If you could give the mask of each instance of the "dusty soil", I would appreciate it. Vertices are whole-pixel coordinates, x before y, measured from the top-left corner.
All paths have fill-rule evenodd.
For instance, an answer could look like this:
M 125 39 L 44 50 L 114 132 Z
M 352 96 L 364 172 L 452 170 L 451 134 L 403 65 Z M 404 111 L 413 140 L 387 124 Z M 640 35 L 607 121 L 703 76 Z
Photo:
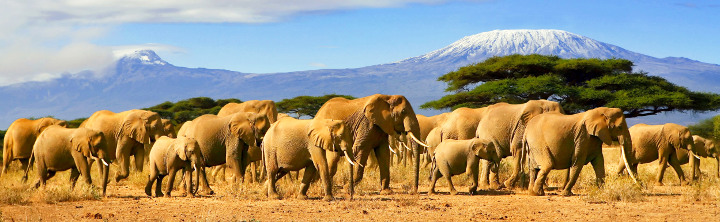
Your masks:
M 472 196 L 463 193 L 453 196 L 447 194 L 429 195 L 423 193 L 416 195 L 403 194 L 383 195 L 373 194 L 356 197 L 352 202 L 338 196 L 337 201 L 327 202 L 318 199 L 302 200 L 293 199 L 275 200 L 246 200 L 227 197 L 211 197 L 189 198 L 182 197 L 164 198 L 149 198 L 125 187 L 113 187 L 118 193 L 98 201 L 67 202 L 54 204 L 33 203 L 27 206 L 0 206 L 3 218 L 7 221 L 37 221 L 41 220 L 58 221 L 92 220 L 127 221 L 279 221 L 283 220 L 296 221 L 337 220 L 346 221 L 428 221 L 508 220 L 513 221 L 606 221 L 619 219 L 623 221 L 717 221 L 720 214 L 720 208 L 717 201 L 688 201 L 680 195 L 662 195 L 648 196 L 645 201 L 633 203 L 618 202 L 610 203 L 590 203 L 584 200 L 582 195 L 570 197 L 558 196 L 556 192 L 552 192 L 547 196 L 538 197 L 520 193 L 515 194 L 508 191 L 501 191 Z
M 437 188 L 439 195 L 427 195 L 428 185 L 423 179 L 419 195 L 407 194 L 407 183 L 392 181 L 391 186 L 396 193 L 389 195 L 380 195 L 377 191 L 377 179 L 370 175 L 364 179 L 354 200 L 347 200 L 344 191 L 337 186 L 335 201 L 327 202 L 321 200 L 318 184 L 312 186 L 309 200 L 301 200 L 293 198 L 294 183 L 279 184 L 281 193 L 285 193 L 286 198 L 281 200 L 268 200 L 261 193 L 259 184 L 244 188 L 237 192 L 229 191 L 221 186 L 214 188 L 220 194 L 192 198 L 186 197 L 154 198 L 146 197 L 141 187 L 142 180 L 132 183 L 111 183 L 108 189 L 108 196 L 99 200 L 89 200 L 49 204 L 42 201 L 33 201 L 26 205 L 0 205 L 1 218 L 7 221 L 84 221 L 88 220 L 127 221 L 336 221 L 539 221 L 607 221 L 611 220 L 630 221 L 719 221 L 720 209 L 718 198 L 692 198 L 692 186 L 682 186 L 672 181 L 673 173 L 666 176 L 669 181 L 665 186 L 653 186 L 644 191 L 643 200 L 636 202 L 610 201 L 591 201 L 581 181 L 575 190 L 576 196 L 562 197 L 552 183 L 547 196 L 530 196 L 523 190 L 483 191 L 480 195 L 470 196 L 465 192 L 454 196 L 447 193 L 448 187 L 442 182 Z M 456 188 L 460 191 L 467 191 L 465 183 L 456 175 Z M 645 172 L 644 181 L 651 180 L 652 168 Z M 593 171 L 589 166 L 583 171 Z

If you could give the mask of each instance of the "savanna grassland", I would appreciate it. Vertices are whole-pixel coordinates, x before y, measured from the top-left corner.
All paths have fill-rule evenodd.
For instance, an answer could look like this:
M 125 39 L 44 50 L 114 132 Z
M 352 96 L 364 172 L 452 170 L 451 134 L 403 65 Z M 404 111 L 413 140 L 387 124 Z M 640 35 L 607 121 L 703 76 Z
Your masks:
M 265 197 L 262 184 L 246 183 L 237 187 L 218 179 L 210 181 L 216 195 L 191 198 L 187 197 L 151 198 L 146 196 L 143 189 L 147 180 L 147 172 L 132 172 L 129 178 L 118 183 L 110 182 L 107 197 L 101 197 L 99 188 L 86 186 L 81 181 L 72 192 L 68 183 L 69 171 L 60 173 L 49 181 L 47 187 L 39 189 L 31 188 L 36 178 L 33 171 L 27 184 L 20 182 L 19 164 L 13 164 L 13 171 L 0 179 L 0 210 L 2 219 L 8 221 L 72 221 L 77 220 L 134 221 L 326 221 L 466 221 L 471 220 L 488 221 L 605 221 L 609 220 L 658 221 L 717 221 L 720 214 L 720 181 L 713 174 L 717 167 L 714 159 L 702 159 L 701 164 L 702 178 L 690 186 L 681 186 L 673 170 L 666 170 L 665 186 L 653 186 L 658 165 L 654 163 L 639 165 L 639 178 L 643 183 L 642 187 L 634 185 L 631 179 L 614 175 L 619 158 L 619 149 L 615 147 L 604 148 L 607 176 L 605 186 L 596 187 L 593 170 L 589 165 L 585 167 L 574 190 L 576 196 L 566 197 L 558 195 L 557 188 L 562 180 L 563 171 L 553 171 L 548 179 L 548 196 L 530 196 L 523 190 L 482 191 L 480 195 L 468 196 L 467 189 L 470 180 L 467 175 L 454 176 L 454 183 L 461 193 L 454 196 L 449 195 L 446 182 L 442 179 L 438 181 L 438 195 L 427 195 L 429 184 L 427 180 L 428 169 L 421 170 L 421 186 L 419 195 L 408 194 L 411 182 L 411 163 L 406 166 L 398 164 L 391 167 L 391 186 L 395 193 L 391 195 L 379 195 L 379 173 L 375 168 L 367 170 L 363 181 L 357 185 L 355 198 L 350 201 L 342 187 L 346 181 L 346 172 L 343 167 L 334 178 L 336 201 L 327 202 L 320 200 L 322 190 L 315 182 L 308 193 L 310 200 L 295 199 L 299 182 L 289 178 L 278 181 L 278 191 L 283 196 L 283 200 L 270 200 Z M 509 167 L 506 159 L 501 167 L 501 176 L 508 176 Z M 95 168 L 92 172 L 95 184 L 99 186 L 98 173 Z M 686 165 L 682 167 L 687 173 L 690 167 Z

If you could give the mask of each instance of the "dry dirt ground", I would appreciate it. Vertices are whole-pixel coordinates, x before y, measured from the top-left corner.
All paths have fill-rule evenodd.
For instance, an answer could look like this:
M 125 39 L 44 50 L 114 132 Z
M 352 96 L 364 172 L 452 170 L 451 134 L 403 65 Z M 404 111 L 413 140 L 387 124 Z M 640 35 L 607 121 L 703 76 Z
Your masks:
M 111 183 L 106 198 L 50 203 L 36 198 L 20 204 L 3 203 L 0 207 L 2 219 L 8 221 L 83 221 L 87 220 L 128 221 L 376 221 L 605 221 L 613 220 L 631 221 L 720 221 L 720 206 L 717 179 L 689 186 L 680 186 L 675 173 L 667 173 L 665 186 L 648 186 L 638 190 L 635 198 L 622 198 L 618 201 L 604 199 L 604 194 L 590 194 L 600 189 L 591 184 L 594 177 L 590 166 L 584 170 L 580 181 L 574 190 L 577 195 L 570 197 L 560 196 L 555 188 L 559 183 L 550 178 L 548 196 L 530 196 L 523 190 L 484 191 L 480 195 L 470 196 L 465 192 L 454 196 L 448 195 L 446 184 L 439 181 L 438 195 L 427 195 L 428 183 L 424 178 L 427 174 L 422 175 L 419 195 L 407 194 L 408 184 L 403 176 L 397 175 L 407 172 L 408 167 L 393 167 L 393 181 L 390 185 L 396 193 L 391 195 L 378 195 L 376 170 L 370 170 L 361 184 L 357 186 L 358 193 L 353 200 L 347 200 L 344 191 L 336 184 L 336 200 L 331 202 L 321 201 L 319 185 L 314 183 L 309 193 L 311 200 L 300 200 L 293 198 L 296 182 L 287 181 L 279 183 L 279 191 L 285 194 L 283 200 L 267 200 L 261 192 L 261 186 L 255 184 L 243 185 L 236 191 L 229 185 L 218 182 L 213 186 L 218 195 L 191 198 L 182 197 L 162 198 L 147 198 L 142 189 L 144 177 L 139 173 L 125 182 Z M 617 158 L 616 150 L 608 149 L 606 156 L 607 173 L 613 172 Z M 652 181 L 656 169 L 640 165 L 640 178 L 644 181 Z M 454 176 L 456 187 L 459 191 L 467 191 L 467 175 Z M 703 160 L 703 173 L 716 169 L 714 161 Z M 64 178 L 53 178 L 49 183 L 63 183 Z M 341 172 L 335 178 L 339 185 L 343 180 L 337 178 L 345 175 Z M 603 189 L 611 192 L 618 184 Z M 632 186 L 632 183 L 619 183 L 619 186 Z M 26 192 L 40 192 L 34 189 Z

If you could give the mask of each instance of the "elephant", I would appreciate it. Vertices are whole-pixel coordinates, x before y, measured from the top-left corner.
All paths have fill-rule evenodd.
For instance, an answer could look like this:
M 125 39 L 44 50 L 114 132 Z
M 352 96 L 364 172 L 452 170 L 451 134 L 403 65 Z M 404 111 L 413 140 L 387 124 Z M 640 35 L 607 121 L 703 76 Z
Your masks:
M 463 140 L 470 139 L 476 137 L 476 133 L 478 125 L 484 116 L 487 109 L 487 107 L 473 109 L 464 107 L 453 110 L 447 117 L 446 121 L 440 125 L 441 140 L 450 139 Z
M 514 186 L 518 178 L 521 167 L 521 156 L 524 132 L 528 121 L 540 114 L 550 112 L 557 112 L 564 114 L 563 110 L 559 103 L 553 101 L 543 100 L 531 100 L 523 104 L 517 104 L 499 103 L 488 106 L 484 114 L 477 127 L 475 136 L 492 142 L 498 150 L 498 154 L 500 158 L 513 156 L 511 176 L 500 185 L 497 173 L 498 168 L 496 164 L 491 165 L 488 161 L 481 160 L 482 171 L 481 172 L 480 182 L 483 187 L 497 188 L 506 187 L 510 188 Z
M 476 194 L 478 184 L 479 159 L 484 159 L 493 162 L 500 162 L 494 142 L 488 140 L 477 138 L 467 140 L 458 140 L 448 139 L 441 142 L 434 151 L 434 155 L 431 173 L 432 177 L 429 194 L 435 194 L 435 186 L 438 179 L 444 176 L 447 180 L 450 187 L 450 194 L 454 195 L 458 193 L 452 182 L 452 176 L 461 174 L 466 172 L 470 173 L 472 186 L 469 189 L 470 195 Z
M 110 153 L 105 141 L 107 137 L 102 132 L 84 128 L 66 128 L 57 125 L 50 126 L 39 135 L 33 147 L 33 158 L 37 163 L 36 169 L 39 179 L 34 187 L 44 186 L 47 180 L 51 178 L 59 171 L 71 170 L 70 182 L 73 188 L 80 175 L 87 184 L 92 185 L 89 159 L 99 159 L 105 166 L 102 172 L 102 195 L 105 196 L 108 180 L 109 169 L 108 164 Z M 28 168 L 25 172 L 24 178 L 27 178 Z
M 675 152 L 676 157 L 679 161 L 680 165 L 689 163 L 691 171 L 690 172 L 690 179 L 694 181 L 699 178 L 700 174 L 700 157 L 709 157 L 718 159 L 717 157 L 717 153 L 714 142 L 697 135 L 693 135 L 693 147 L 691 150 L 679 149 Z
M 230 115 L 234 113 L 241 112 L 249 112 L 262 114 L 267 116 L 270 124 L 275 123 L 278 119 L 278 112 L 274 101 L 270 100 L 251 100 L 241 103 L 229 103 L 223 106 L 217 115 L 220 116 L 225 116 Z
M 263 160 L 267 170 L 268 178 L 266 182 L 267 194 L 270 198 L 279 199 L 276 189 L 276 181 L 289 172 L 305 169 L 300 190 L 300 198 L 306 199 L 310 183 L 316 176 L 318 172 L 325 192 L 324 200 L 328 201 L 333 200 L 332 183 L 328 161 L 338 161 L 339 159 L 328 160 L 327 153 L 342 153 L 350 164 L 350 183 L 352 183 L 352 165 L 356 164 L 355 160 L 351 158 L 353 154 L 352 147 L 352 133 L 343 120 L 318 119 L 306 120 L 300 120 L 292 118 L 283 118 L 271 126 L 262 144 Z M 350 185 L 350 195 L 352 199 L 352 185 Z
M 354 168 L 354 182 L 361 181 L 366 163 L 371 152 L 374 151 L 380 174 L 381 194 L 393 193 L 389 186 L 390 179 L 390 164 L 389 137 L 406 137 L 405 143 L 412 149 L 414 154 L 418 154 L 420 145 L 427 146 L 415 136 L 420 134 L 417 118 L 410 103 L 404 96 L 375 94 L 371 96 L 350 100 L 338 97 L 329 100 L 318 110 L 315 119 L 326 119 L 343 120 L 350 129 L 353 135 L 353 147 L 354 159 L 359 161 L 360 165 Z M 417 193 L 419 166 L 419 155 L 414 155 L 413 185 L 411 187 L 411 193 Z M 331 176 L 336 172 L 335 158 L 340 158 L 336 153 L 329 153 Z
M 48 126 L 57 125 L 67 127 L 67 121 L 47 117 L 38 119 L 33 120 L 22 118 L 15 120 L 8 128 L 4 138 L 3 149 L 3 168 L 0 176 L 6 173 L 11 162 L 18 159 L 22 165 L 21 169 L 27 169 L 33 146 L 37 138 Z
M 687 127 L 672 123 L 667 123 L 662 125 L 657 125 L 637 124 L 629 129 L 632 140 L 632 148 L 625 153 L 628 161 L 630 170 L 637 175 L 637 166 L 641 163 L 649 163 L 659 159 L 659 165 L 658 172 L 655 184 L 659 186 L 663 185 L 662 181 L 668 162 L 677 174 L 682 184 L 688 183 L 680 166 L 680 162 L 675 154 L 679 150 L 683 149 L 688 150 L 692 150 L 694 145 L 692 135 Z M 617 173 L 621 174 L 626 166 L 624 165 L 618 165 Z
M 717 163 L 716 168 L 715 175 L 720 178 L 720 153 L 716 144 L 713 140 L 707 139 L 697 135 L 694 135 L 693 138 L 694 145 L 693 147 L 693 151 L 697 156 L 715 158 Z M 697 165 L 693 167 L 698 170 L 699 174 L 699 161 L 696 161 Z
M 175 127 L 171 120 L 167 119 L 161 119 L 162 124 L 163 128 L 163 134 L 161 135 L 166 136 L 172 138 L 177 138 L 177 135 L 175 131 Z
M 138 172 L 142 172 L 143 167 L 146 154 L 149 153 L 152 143 L 158 138 L 162 136 L 164 132 L 160 116 L 154 112 L 142 110 L 130 110 L 118 113 L 106 110 L 102 110 L 96 112 L 82 123 L 79 128 L 87 128 L 102 132 L 106 135 L 107 146 L 109 151 L 108 160 L 112 161 L 117 160 L 120 169 L 115 176 L 115 182 L 128 177 L 129 173 L 130 156 L 134 156 L 135 160 L 135 168 Z M 100 165 L 100 171 L 103 171 L 103 165 Z
M 198 143 L 203 157 L 205 165 L 199 171 L 203 176 L 200 178 L 201 188 L 207 194 L 211 194 L 215 193 L 209 187 L 204 167 L 210 167 L 225 164 L 233 171 L 234 175 L 241 175 L 248 163 L 257 159 L 261 159 L 263 155 L 249 156 L 249 150 L 259 150 L 258 146 L 261 139 L 261 135 L 265 134 L 270 125 L 266 116 L 254 113 L 239 112 L 228 116 L 222 117 L 216 115 L 208 114 L 198 117 L 190 122 L 186 122 L 182 127 L 178 136 L 190 137 L 195 139 Z M 236 177 L 233 182 L 237 183 L 240 179 Z
M 275 123 L 279 117 L 279 115 L 274 101 L 270 100 L 250 100 L 242 103 L 229 103 L 223 106 L 217 115 L 220 116 L 225 116 L 239 112 L 248 112 L 261 114 L 266 116 L 269 121 L 269 124 Z M 259 170 L 264 173 L 262 166 L 258 167 L 261 163 L 259 158 L 254 158 L 257 160 L 250 162 L 250 177 L 252 182 L 258 182 L 256 173 Z M 215 166 L 213 171 L 213 175 L 217 175 L 219 171 L 225 171 L 225 165 Z M 256 150 L 250 150 L 249 155 L 256 157 L 260 157 L 260 149 Z M 240 178 L 244 178 L 243 174 Z
M 543 185 L 544 187 L 549 172 L 554 169 L 570 169 L 569 176 L 562 189 L 562 195 L 567 196 L 573 195 L 571 190 L 578 178 L 583 166 L 589 163 L 593 166 L 598 184 L 603 184 L 605 175 L 604 157 L 602 151 L 602 144 L 610 145 L 614 141 L 618 141 L 623 151 L 630 150 L 634 143 L 628 130 L 625 118 L 621 109 L 615 108 L 599 107 L 582 113 L 567 115 L 557 112 L 552 112 L 540 114 L 531 119 L 526 125 L 525 134 L 524 152 L 528 154 L 528 168 L 530 172 L 530 183 L 529 190 L 531 195 L 544 195 Z M 622 155 L 621 159 L 627 163 L 627 155 Z
M 192 188 L 192 178 L 190 175 L 193 169 L 198 170 L 204 166 L 202 154 L 200 150 L 199 145 L 195 139 L 186 137 L 172 138 L 163 136 L 156 141 L 149 154 L 149 178 L 145 188 L 145 192 L 148 196 L 152 196 L 151 192 L 153 183 L 156 182 L 155 192 L 156 198 L 164 195 L 161 190 L 163 177 L 169 175 L 168 184 L 164 196 L 171 197 L 171 192 L 174 184 L 174 180 L 177 172 L 181 170 L 186 179 L 186 188 Z M 194 192 L 191 190 L 184 195 L 194 196 Z M 199 172 L 196 175 L 196 185 L 199 180 Z M 194 190 L 197 190 L 198 186 L 197 184 Z

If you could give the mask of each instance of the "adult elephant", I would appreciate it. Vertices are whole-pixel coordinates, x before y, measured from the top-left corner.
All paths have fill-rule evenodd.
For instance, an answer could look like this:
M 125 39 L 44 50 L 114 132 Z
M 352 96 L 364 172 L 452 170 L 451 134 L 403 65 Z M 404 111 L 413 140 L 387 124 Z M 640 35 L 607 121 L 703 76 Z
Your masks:
M 352 135 L 349 128 L 342 120 L 316 119 L 310 120 L 299 120 L 292 118 L 283 118 L 270 128 L 262 145 L 264 163 L 268 170 L 267 193 L 270 198 L 278 199 L 275 182 L 289 172 L 305 169 L 300 190 L 300 197 L 306 199 L 310 183 L 319 173 L 325 193 L 324 200 L 333 200 L 332 187 L 329 165 L 338 163 L 328 163 L 327 153 L 340 153 L 346 157 L 350 165 L 349 182 L 353 182 L 352 166 L 355 162 L 352 150 Z M 349 192 L 351 199 L 353 184 L 349 184 Z
M 570 169 L 570 174 L 563 187 L 562 195 L 567 196 L 572 195 L 571 189 L 575 184 L 584 165 L 591 163 L 595 172 L 598 184 L 602 184 L 605 176 L 604 161 L 602 150 L 602 143 L 609 145 L 614 141 L 618 141 L 624 151 L 630 150 L 634 143 L 628 130 L 623 111 L 617 108 L 600 107 L 585 112 L 572 115 L 565 115 L 558 112 L 552 112 L 540 114 L 531 119 L 527 124 L 524 137 L 526 149 L 529 153 L 528 164 L 530 171 L 530 185 L 529 190 L 531 195 L 544 195 L 543 187 L 549 172 L 554 169 Z M 627 156 L 622 155 L 621 161 L 627 164 Z
M 170 138 L 176 138 L 177 136 L 176 132 L 175 131 L 175 126 L 170 119 L 161 119 L 162 126 L 163 130 L 163 136 L 166 136 Z
M 8 128 L 4 137 L 3 152 L 3 168 L 0 176 L 4 175 L 7 171 L 9 166 L 12 161 L 19 160 L 22 165 L 21 169 L 27 169 L 29 160 L 35 142 L 38 136 L 49 126 L 56 125 L 67 127 L 67 121 L 47 117 L 38 119 L 33 120 L 22 118 L 15 120 Z
M 261 114 L 266 116 L 270 124 L 275 123 L 278 119 L 278 113 L 275 102 L 271 100 L 251 100 L 241 103 L 229 103 L 223 106 L 217 115 L 220 116 L 225 116 L 240 112 L 248 112 Z M 256 174 L 258 170 L 264 173 L 264 169 L 260 169 L 262 166 L 260 162 L 261 150 L 259 149 L 250 149 L 247 154 L 251 157 L 250 168 L 250 177 L 252 182 L 258 182 Z M 213 171 L 213 175 L 217 175 L 219 171 L 225 171 L 225 165 L 218 165 Z M 244 174 L 240 176 L 244 179 Z M 261 137 L 265 135 L 262 133 Z
M 106 146 L 104 133 L 85 128 L 66 128 L 59 126 L 49 126 L 38 138 L 33 148 L 33 156 L 37 163 L 36 169 L 39 179 L 34 187 L 44 186 L 47 180 L 54 176 L 56 172 L 71 169 L 70 181 L 73 188 L 78 178 L 82 175 L 83 179 L 88 185 L 92 185 L 89 160 L 94 159 L 100 159 L 105 166 L 102 173 L 102 194 L 105 196 L 107 186 L 109 169 L 107 165 L 108 150 Z M 23 178 L 27 178 L 28 168 Z
M 275 102 L 271 100 L 251 100 L 241 103 L 229 103 L 223 106 L 217 115 L 220 116 L 225 116 L 233 114 L 239 112 L 248 112 L 257 113 L 261 114 L 266 115 L 270 123 L 271 124 L 276 122 L 278 118 L 278 113 Z
M 177 135 L 195 139 L 199 145 L 202 155 L 204 159 L 205 167 L 210 167 L 225 164 L 233 171 L 234 175 L 243 175 L 239 173 L 244 171 L 246 166 L 251 157 L 248 156 L 248 150 L 253 149 L 259 149 L 260 135 L 264 135 L 269 127 L 267 118 L 263 115 L 252 113 L 239 112 L 228 116 L 221 117 L 216 115 L 208 114 L 199 117 L 190 122 L 186 122 L 181 129 L 182 134 Z M 199 181 L 205 194 L 212 194 L 213 192 L 209 187 L 204 167 L 198 171 L 203 174 Z M 238 182 L 237 176 L 234 182 Z
M 657 125 L 637 124 L 630 128 L 630 133 L 632 140 L 632 149 L 626 153 L 630 170 L 637 175 L 637 168 L 638 164 L 651 162 L 657 160 L 659 165 L 656 181 L 656 185 L 663 185 L 662 181 L 668 162 L 676 172 L 682 184 L 688 183 L 680 166 L 680 162 L 677 157 L 676 152 L 681 149 L 692 150 L 694 145 L 692 135 L 687 127 L 672 123 L 667 123 L 662 125 Z M 618 164 L 618 174 L 622 173 L 626 165 Z
M 480 184 L 484 187 L 502 187 L 502 185 L 509 188 L 513 187 L 518 178 L 521 166 L 521 161 L 522 145 L 524 141 L 524 133 L 528 122 L 534 117 L 543 113 L 554 112 L 565 113 L 559 103 L 553 101 L 543 100 L 531 100 L 523 104 L 517 104 L 499 103 L 488 106 L 484 114 L 477 127 L 476 133 L 476 137 L 493 143 L 498 151 L 498 156 L 500 159 L 512 156 L 512 175 L 500 185 L 497 174 L 498 170 L 497 164 L 492 164 L 484 159 L 480 160 L 482 168 L 480 180 Z
M 128 177 L 129 173 L 130 156 L 134 156 L 135 160 L 135 169 L 140 172 L 143 170 L 145 155 L 149 152 L 153 142 L 158 138 L 162 136 L 164 132 L 160 116 L 154 112 L 142 110 L 130 110 L 118 113 L 106 110 L 102 110 L 96 112 L 83 122 L 79 128 L 86 128 L 101 132 L 105 135 L 105 139 L 108 149 L 108 160 L 113 161 L 117 160 L 120 170 L 115 174 L 115 182 Z M 99 164 L 101 173 L 105 166 Z
M 379 166 L 381 187 L 381 194 L 388 194 L 392 192 L 389 186 L 389 177 L 390 155 L 388 137 L 408 136 L 404 142 L 413 149 L 415 154 L 419 153 L 419 146 L 420 142 L 416 135 L 419 135 L 420 131 L 417 118 L 409 101 L 402 95 L 386 95 L 376 94 L 371 96 L 350 100 L 343 98 L 334 98 L 326 102 L 318 111 L 315 117 L 317 119 L 325 119 L 344 120 L 353 135 L 353 151 L 355 158 L 362 166 L 355 167 L 355 182 L 359 182 L 363 178 L 364 169 L 371 151 L 374 151 Z M 414 155 L 414 179 L 411 193 L 417 193 L 418 183 L 419 155 Z M 336 172 L 335 158 L 340 158 L 338 154 L 329 153 L 331 176 Z

